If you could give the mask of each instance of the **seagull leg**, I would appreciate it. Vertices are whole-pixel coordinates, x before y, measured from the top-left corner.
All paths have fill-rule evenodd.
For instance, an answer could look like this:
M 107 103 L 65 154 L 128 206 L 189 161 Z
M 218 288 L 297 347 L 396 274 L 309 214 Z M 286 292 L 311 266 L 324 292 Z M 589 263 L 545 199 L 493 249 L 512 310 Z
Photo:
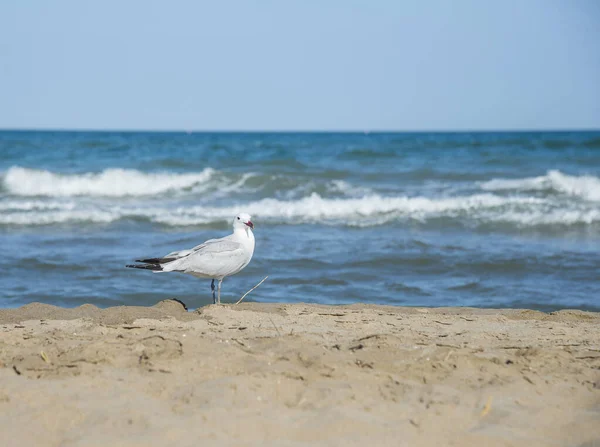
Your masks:
M 219 279 L 218 286 L 218 304 L 221 304 L 221 300 L 220 296 L 221 290 L 221 286 L 223 279 L 221 279 L 220 281 Z
M 216 302 L 215 291 L 215 281 L 216 280 L 212 279 L 211 286 L 213 300 L 213 304 L 217 303 Z

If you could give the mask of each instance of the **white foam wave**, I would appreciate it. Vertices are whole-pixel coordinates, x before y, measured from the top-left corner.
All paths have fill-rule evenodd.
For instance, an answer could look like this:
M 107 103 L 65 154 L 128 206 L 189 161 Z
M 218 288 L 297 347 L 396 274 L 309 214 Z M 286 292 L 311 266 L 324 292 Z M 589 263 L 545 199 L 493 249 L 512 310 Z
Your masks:
M 0 215 L 0 225 L 34 226 L 71 223 L 110 223 L 125 217 L 120 213 L 111 211 L 99 210 L 72 210 L 68 211 L 60 210 L 53 210 L 46 212 L 37 211 L 31 212 L 19 212 Z
M 76 205 L 74 202 L 62 202 L 38 200 L 18 201 L 11 201 L 0 201 L 0 211 L 6 212 L 15 211 L 23 211 L 46 210 L 71 210 L 75 209 Z
M 293 201 L 284 201 L 273 199 L 265 199 L 248 204 L 246 208 L 251 213 L 269 218 L 283 218 L 287 220 L 294 220 L 299 219 L 313 221 L 332 219 L 361 218 L 392 213 L 396 216 L 403 215 L 418 219 L 440 214 L 451 215 L 458 213 L 510 205 L 538 203 L 543 200 L 534 198 L 506 198 L 487 194 L 449 198 L 406 197 L 384 197 L 373 195 L 359 198 L 341 199 L 331 199 L 323 198 L 316 193 L 308 197 Z M 231 215 L 232 208 L 227 210 L 228 215 Z
M 481 188 L 486 191 L 552 191 L 569 196 L 577 197 L 589 201 L 600 201 L 600 178 L 588 175 L 578 176 L 571 176 L 556 170 L 550 170 L 544 176 L 516 179 L 494 179 L 481 184 Z
M 60 197 L 83 196 L 97 196 L 116 197 L 153 195 L 178 190 L 195 187 L 202 184 L 206 184 L 212 177 L 215 171 L 209 167 L 198 173 L 179 174 L 169 173 L 146 173 L 135 170 L 119 169 L 108 169 L 98 173 L 72 174 L 59 174 L 48 171 L 31 169 L 19 167 L 11 167 L 5 174 L 3 180 L 3 186 L 10 194 L 22 196 L 43 196 Z
M 288 199 L 294 199 L 315 191 L 354 197 L 366 195 L 372 193 L 368 188 L 354 186 L 342 180 L 334 180 L 323 183 L 316 180 L 306 180 L 299 178 L 285 178 L 281 184 L 283 176 L 278 174 L 261 176 L 253 172 L 241 173 L 223 173 L 207 167 L 201 172 L 181 174 L 173 173 L 148 173 L 135 170 L 113 168 L 97 173 L 69 174 L 60 174 L 45 170 L 39 170 L 13 166 L 0 178 L 3 189 L 13 196 L 36 197 L 109 197 L 113 198 L 126 197 L 140 197 L 172 193 L 209 193 L 212 199 L 230 196 L 239 191 L 246 193 L 267 190 L 272 194 L 281 193 Z
M 232 206 L 154 207 L 117 205 L 102 207 L 87 203 L 71 208 L 17 210 L 0 214 L 0 224 L 11 225 L 35 225 L 86 222 L 108 223 L 123 219 L 144 219 L 156 223 L 171 226 L 188 226 L 229 222 L 231 217 L 242 210 L 251 213 L 258 224 L 262 222 L 295 224 L 302 223 L 320 223 L 337 225 L 374 226 L 396 221 L 412 220 L 426 222 L 432 219 L 443 218 L 468 226 L 483 224 L 507 223 L 521 227 L 531 227 L 541 225 L 556 225 L 593 224 L 600 223 L 600 211 L 594 207 L 566 207 L 548 199 L 529 197 L 506 197 L 489 194 L 443 198 L 411 197 L 384 197 L 375 195 L 359 198 L 324 198 L 316 194 L 296 200 L 263 199 Z
M 501 223 L 507 223 L 516 225 L 519 227 L 530 227 L 558 225 L 562 226 L 579 225 L 590 225 L 600 223 L 600 210 L 596 209 L 584 209 L 580 210 L 574 209 L 557 209 L 552 211 L 538 210 L 532 210 L 517 212 L 511 211 L 497 217 L 494 222 Z
M 340 193 L 349 196 L 358 197 L 372 194 L 372 190 L 366 187 L 360 186 L 355 186 L 343 180 L 332 180 L 326 184 L 328 190 L 334 193 Z

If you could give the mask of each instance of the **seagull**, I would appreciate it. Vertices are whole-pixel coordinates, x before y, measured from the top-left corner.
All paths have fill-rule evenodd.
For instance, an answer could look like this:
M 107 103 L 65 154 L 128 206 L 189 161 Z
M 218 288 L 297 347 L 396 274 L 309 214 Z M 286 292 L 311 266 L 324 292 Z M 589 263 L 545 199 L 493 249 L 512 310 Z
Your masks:
M 181 272 L 200 278 L 212 278 L 211 286 L 213 303 L 221 304 L 220 295 L 222 282 L 225 277 L 233 275 L 239 272 L 248 265 L 253 255 L 255 244 L 255 240 L 253 232 L 254 227 L 250 214 L 242 213 L 233 218 L 233 233 L 225 237 L 217 239 L 211 239 L 191 249 L 172 252 L 163 257 L 135 260 L 142 264 L 125 265 L 129 268 L 150 270 L 156 273 L 169 272 Z M 219 281 L 217 297 L 215 297 L 215 280 Z

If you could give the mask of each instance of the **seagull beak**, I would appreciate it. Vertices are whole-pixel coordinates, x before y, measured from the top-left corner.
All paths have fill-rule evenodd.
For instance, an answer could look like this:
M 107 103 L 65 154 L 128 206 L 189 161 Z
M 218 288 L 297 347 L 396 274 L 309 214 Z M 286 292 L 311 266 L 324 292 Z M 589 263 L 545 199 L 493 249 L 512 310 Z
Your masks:
M 254 226 L 252 222 L 251 221 L 247 221 L 246 223 L 245 221 L 245 225 L 246 225 L 252 229 L 254 229 Z

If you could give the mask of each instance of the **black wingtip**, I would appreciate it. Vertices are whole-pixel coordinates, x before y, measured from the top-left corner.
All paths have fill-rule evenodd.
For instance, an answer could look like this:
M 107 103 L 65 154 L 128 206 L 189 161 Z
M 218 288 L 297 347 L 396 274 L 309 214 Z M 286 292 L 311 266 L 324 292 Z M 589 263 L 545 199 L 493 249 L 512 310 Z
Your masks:
M 147 264 L 161 264 L 173 261 L 177 258 L 149 258 L 147 259 L 138 259 L 134 262 L 137 262 Z
M 162 271 L 162 267 L 160 265 L 156 264 L 147 264 L 145 265 L 127 265 L 124 267 L 129 268 L 144 269 L 148 270 L 157 271 Z

